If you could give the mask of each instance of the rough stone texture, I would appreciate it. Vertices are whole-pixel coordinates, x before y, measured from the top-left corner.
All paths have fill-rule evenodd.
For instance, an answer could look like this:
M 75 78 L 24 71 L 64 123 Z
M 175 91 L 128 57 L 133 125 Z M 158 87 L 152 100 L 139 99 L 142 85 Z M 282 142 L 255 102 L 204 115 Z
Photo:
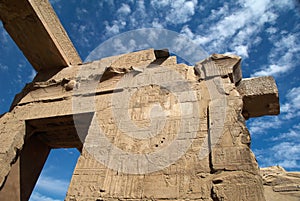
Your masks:
M 214 54 L 208 58 L 203 61 L 199 62 L 195 67 L 200 76 L 201 79 L 204 79 L 210 76 L 219 76 L 224 77 L 229 76 L 231 81 L 232 82 L 237 85 L 238 85 L 242 78 L 241 63 L 241 57 L 240 57 L 236 55 Z M 217 70 L 215 71 L 207 70 L 205 69 L 210 69 L 208 68 L 203 68 L 203 63 L 207 63 L 208 61 L 210 65 L 215 65 Z
M 156 51 L 152 49 L 107 58 L 78 66 L 67 67 L 56 73 L 39 72 L 33 82 L 27 85 L 21 93 L 16 96 L 10 112 L 1 117 L 0 132 L 4 143 L 0 150 L 0 184 L 11 183 L 14 173 L 8 174 L 18 155 L 21 161 L 28 157 L 26 149 L 33 153 L 43 152 L 38 164 L 28 169 L 27 165 L 15 163 L 21 181 L 26 178 L 31 181 L 24 187 L 20 181 L 20 200 L 26 200 L 30 194 L 49 149 L 63 147 L 75 147 L 81 151 L 68 191 L 66 200 L 204 200 L 208 201 L 227 200 L 264 200 L 263 186 L 256 160 L 250 149 L 250 135 L 245 125 L 245 119 L 242 114 L 243 108 L 247 101 L 238 89 L 241 82 L 240 58 L 236 56 L 220 55 L 213 55 L 205 60 L 196 64 L 195 68 L 184 64 L 177 64 L 176 57 L 170 57 L 166 51 Z M 130 154 L 145 155 L 148 160 L 145 164 L 131 157 Z M 97 121 L 105 136 L 99 137 L 99 132 L 93 125 Z M 41 141 L 45 150 L 29 144 L 35 141 Z M 14 187 L 4 185 L 0 197 Z M 100 162 L 104 154 L 110 163 Z M 166 149 L 170 149 L 167 155 L 157 154 Z M 111 147 L 118 147 L 123 152 L 117 152 Z M 268 98 L 261 89 L 261 98 Z M 143 138 L 145 132 L 149 135 Z M 177 153 L 182 153 L 176 159 Z M 183 146 L 187 141 L 188 147 Z M 154 129 L 156 133 L 150 133 Z M 27 177 L 33 175 L 32 179 Z
M 206 75 L 202 80 L 198 73 L 194 74 L 194 68 L 181 64 L 171 63 L 167 65 L 151 69 L 154 74 L 160 74 L 158 78 L 177 82 L 168 75 L 168 71 L 160 72 L 161 68 L 169 68 L 180 73 L 190 84 L 192 89 L 198 96 L 199 109 L 197 113 L 192 112 L 180 118 L 187 118 L 185 124 L 196 117 L 199 126 L 189 125 L 189 131 L 197 131 L 191 146 L 180 159 L 162 170 L 146 174 L 126 174 L 116 170 L 110 169 L 96 160 L 100 156 L 96 150 L 91 154 L 90 147 L 97 146 L 97 136 L 92 129 L 88 131 L 82 153 L 75 169 L 69 189 L 66 200 L 150 200 L 188 200 L 264 200 L 263 189 L 256 161 L 249 147 L 250 141 L 250 136 L 245 126 L 244 118 L 241 114 L 243 106 L 242 96 L 240 96 L 235 86 L 236 82 L 232 78 L 233 72 L 227 69 L 234 69 L 236 62 L 232 63 L 223 58 L 224 62 L 221 66 L 221 56 L 219 55 L 218 66 L 210 59 L 196 65 L 206 67 Z M 169 145 L 176 136 L 178 129 L 178 115 L 183 115 L 176 110 L 176 100 L 171 93 L 164 94 L 159 86 L 148 86 L 143 82 L 124 90 L 134 90 L 137 86 L 137 90 L 130 100 L 131 118 L 137 125 L 143 126 L 147 125 L 147 118 L 152 103 L 157 102 L 170 107 L 163 107 L 168 116 L 168 122 L 165 127 L 160 133 L 149 140 L 141 140 L 137 141 L 125 134 L 114 120 L 111 106 L 112 94 L 107 93 L 97 97 L 97 111 L 101 111 L 101 115 L 94 117 L 98 120 L 106 136 L 114 145 L 127 152 L 140 153 L 154 152 Z M 222 75 L 210 76 L 210 66 L 213 70 L 223 67 L 227 70 L 222 70 Z M 204 146 L 211 152 L 199 160 L 199 153 Z M 144 69 L 144 65 L 136 65 L 137 59 L 132 63 L 127 63 L 123 66 L 132 66 L 136 69 Z M 118 69 L 120 75 L 124 73 L 119 70 L 123 68 L 122 62 L 114 62 L 114 69 Z M 123 156 L 108 153 L 112 161 Z M 192 104 L 194 100 L 186 100 L 185 105 Z M 178 93 L 185 93 L 184 89 L 178 89 Z M 117 83 L 123 77 L 115 77 Z M 130 54 L 121 58 L 127 61 L 124 57 L 130 58 Z M 218 121 L 225 124 L 218 126 Z M 213 68 L 214 64 L 218 68 Z
M 9 172 L 12 164 L 16 162 L 19 152 L 23 146 L 25 134 L 25 122 L 17 119 L 13 113 L 8 113 L 6 114 L 0 118 L 0 137 L 1 141 L 0 152 L 0 186 L 1 188 L 3 184 L 5 180 L 5 179 Z
M 262 168 L 260 169 L 260 173 L 263 179 L 264 188 L 266 200 L 269 201 L 279 201 L 283 200 L 288 201 L 299 201 L 300 199 L 300 173 L 298 172 L 286 172 L 282 167 L 278 166 L 272 166 L 274 167 Z
M 279 101 L 278 92 L 275 81 L 273 77 L 267 76 L 266 77 L 262 77 L 243 79 L 237 88 L 239 92 L 243 97 L 244 104 L 243 107 L 243 114 L 246 118 L 263 116 L 264 115 L 278 115 L 280 111 L 279 105 Z
M 60 69 L 67 66 L 80 64 L 81 60 L 77 53 L 77 52 L 55 13 L 48 0 L 0 0 L 0 18 L 3 23 L 4 27 L 22 51 L 23 53 L 32 65 L 37 71 L 53 69 Z
M 176 63 L 176 57 L 171 57 L 167 50 L 148 50 L 106 58 L 79 66 L 81 60 L 48 1 L 44 0 L 0 0 L 0 18 L 8 32 L 38 73 L 33 82 L 28 84 L 21 93 L 16 96 L 9 112 L 0 116 L 0 200 L 28 200 L 49 152 L 51 148 L 75 147 L 82 152 L 75 169 L 66 199 L 71 201 L 84 200 L 186 200 L 220 201 L 251 200 L 265 200 L 299 200 L 299 173 L 288 173 L 278 167 L 260 170 L 260 176 L 255 158 L 250 149 L 250 135 L 245 125 L 245 119 L 265 115 L 275 115 L 279 113 L 278 93 L 274 79 L 269 77 L 242 79 L 241 58 L 234 55 L 213 54 L 193 67 Z M 138 156 L 144 154 L 147 163 L 139 163 L 130 153 Z M 97 121 L 105 136 L 99 139 L 99 131 L 93 126 Z M 157 153 L 170 147 L 167 155 Z M 117 147 L 124 152 L 118 152 L 111 147 Z M 182 142 L 189 142 L 187 147 L 182 146 Z M 130 96 L 118 96 L 118 94 L 130 94 Z M 105 156 L 109 163 L 101 160 Z M 159 167 L 156 171 L 147 171 Z M 145 132 L 149 135 L 143 138 Z M 177 159 L 177 153 L 182 153 Z

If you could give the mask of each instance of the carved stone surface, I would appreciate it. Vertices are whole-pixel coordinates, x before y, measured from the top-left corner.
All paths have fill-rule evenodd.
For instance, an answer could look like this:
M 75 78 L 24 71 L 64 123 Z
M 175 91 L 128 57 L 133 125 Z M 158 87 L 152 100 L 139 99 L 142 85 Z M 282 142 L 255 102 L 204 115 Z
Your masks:
M 22 51 L 36 71 L 54 69 L 58 70 L 67 66 L 80 64 L 81 60 L 78 54 L 50 4 L 48 0 L 0 0 L 0 19 L 3 23 L 4 27 Z
M 300 200 L 300 173 L 298 172 L 286 172 L 282 167 L 278 166 L 273 166 L 271 167 L 265 168 L 261 168 L 260 171 L 261 177 L 262 175 L 263 180 L 265 195 L 267 201 L 278 201 L 282 200 L 289 201 L 296 201 Z
M 39 72 L 33 82 L 27 85 L 21 93 L 16 96 L 10 112 L 1 117 L 0 132 L 3 143 L 0 150 L 0 182 L 4 187 L 0 194 L 1 200 L 12 187 L 4 185 L 6 176 L 8 185 L 13 180 L 15 172 L 8 175 L 12 164 L 21 178 L 17 183 L 22 187 L 20 193 L 21 200 L 26 200 L 30 195 L 43 164 L 51 148 L 66 147 L 75 147 L 81 151 L 67 194 L 66 200 L 217 200 L 264 200 L 263 186 L 256 160 L 250 149 L 250 135 L 245 125 L 245 119 L 242 114 L 245 103 L 244 95 L 250 92 L 243 88 L 243 95 L 240 90 L 241 79 L 240 58 L 236 56 L 214 55 L 199 63 L 194 67 L 176 63 L 176 57 L 170 57 L 168 52 L 151 49 L 107 58 L 77 66 L 67 67 L 52 75 L 44 72 Z M 36 164 L 29 166 L 25 160 L 30 152 L 25 150 L 43 153 Z M 276 85 L 270 85 L 269 91 L 276 92 Z M 264 90 L 260 90 L 261 99 L 265 99 Z M 14 163 L 19 156 L 21 163 Z M 33 145 L 38 141 L 42 146 Z M 266 104 L 270 101 L 267 96 Z
M 0 0 L 0 18 L 5 28 L 38 73 L 34 80 L 25 87 L 21 93 L 16 95 L 9 112 L 0 116 L 0 201 L 28 200 L 51 148 L 74 147 L 81 151 L 66 198 L 71 201 L 84 200 L 184 200 L 225 201 L 245 200 L 249 201 L 272 200 L 299 200 L 299 173 L 289 173 L 279 167 L 264 168 L 259 170 L 254 156 L 250 149 L 250 135 L 245 125 L 245 119 L 265 115 L 275 115 L 279 113 L 278 91 L 274 79 L 269 77 L 242 79 L 241 58 L 235 55 L 214 54 L 192 67 L 184 64 L 177 64 L 176 57 L 170 55 L 167 50 L 146 50 L 107 58 L 81 65 L 81 60 L 50 4 L 47 0 Z

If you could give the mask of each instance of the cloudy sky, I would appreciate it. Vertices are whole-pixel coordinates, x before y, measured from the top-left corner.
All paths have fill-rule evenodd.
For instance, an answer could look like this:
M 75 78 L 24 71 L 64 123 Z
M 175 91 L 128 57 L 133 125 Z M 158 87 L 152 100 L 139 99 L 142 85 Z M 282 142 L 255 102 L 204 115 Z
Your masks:
M 248 120 L 247 124 L 252 136 L 252 148 L 261 167 L 276 165 L 280 165 L 290 171 L 300 171 L 300 51 L 300 4 L 298 0 L 282 0 L 278 1 L 264 0 L 241 0 L 221 1 L 207 0 L 199 1 L 195 0 L 187 1 L 180 0 L 124 1 L 105 0 L 101 1 L 81 0 L 50 0 L 62 23 L 83 60 L 99 45 L 110 38 L 127 31 L 143 28 L 163 28 L 177 32 L 187 37 L 209 54 L 216 53 L 233 53 L 239 55 L 243 58 L 242 68 L 244 77 L 250 77 L 271 75 L 275 77 L 280 94 L 281 112 L 280 116 L 270 116 Z M 0 24 L 0 73 L 1 77 L 0 113 L 7 112 L 15 94 L 21 91 L 25 84 L 31 81 L 36 73 Z M 58 200 L 63 200 L 76 161 L 79 154 L 75 149 L 52 151 L 30 201 L 43 200 L 49 201 Z

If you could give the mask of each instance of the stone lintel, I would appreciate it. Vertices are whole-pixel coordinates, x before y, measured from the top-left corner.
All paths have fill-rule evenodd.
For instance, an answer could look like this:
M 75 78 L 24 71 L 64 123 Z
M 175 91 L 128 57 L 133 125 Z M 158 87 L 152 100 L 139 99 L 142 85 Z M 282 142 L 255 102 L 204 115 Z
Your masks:
M 274 79 L 270 76 L 264 76 L 266 77 L 249 78 L 243 79 L 237 88 L 239 92 L 243 97 L 243 114 L 246 119 L 253 117 L 257 117 L 267 115 L 278 115 L 280 112 L 279 99 L 278 94 L 278 90 Z
M 0 0 L 0 18 L 6 30 L 21 50 L 28 60 L 37 71 L 59 68 L 82 63 L 81 60 L 77 52 L 60 22 L 48 0 Z

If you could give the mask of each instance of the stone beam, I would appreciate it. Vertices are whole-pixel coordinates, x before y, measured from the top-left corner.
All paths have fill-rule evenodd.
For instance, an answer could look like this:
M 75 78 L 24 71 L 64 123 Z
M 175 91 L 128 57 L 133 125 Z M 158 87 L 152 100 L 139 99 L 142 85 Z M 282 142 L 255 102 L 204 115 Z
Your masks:
M 243 115 L 247 120 L 247 118 L 256 117 L 267 115 L 278 115 L 280 112 L 279 101 L 278 90 L 274 78 L 269 76 L 264 77 L 260 77 L 243 79 L 237 88 L 240 94 L 242 95 L 244 104 L 243 107 Z
M 60 22 L 48 0 L 0 0 L 0 18 L 6 30 L 21 50 L 37 72 L 38 71 L 61 68 L 72 65 L 80 64 L 81 60 L 77 52 Z

